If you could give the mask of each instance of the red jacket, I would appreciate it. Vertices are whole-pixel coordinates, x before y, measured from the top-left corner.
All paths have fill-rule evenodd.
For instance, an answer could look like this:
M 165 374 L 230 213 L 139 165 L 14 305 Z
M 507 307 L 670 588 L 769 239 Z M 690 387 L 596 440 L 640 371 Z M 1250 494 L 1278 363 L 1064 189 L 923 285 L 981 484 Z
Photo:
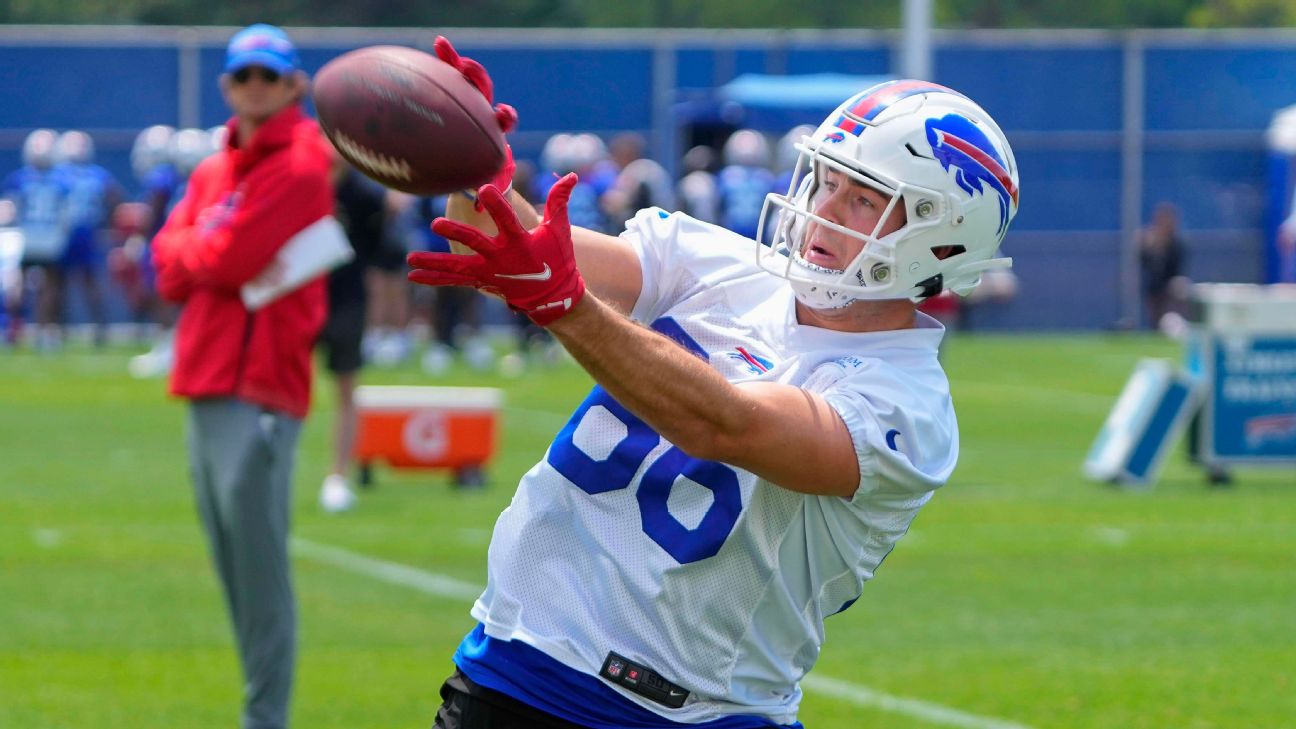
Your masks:
M 326 284 L 322 277 L 250 313 L 242 303 L 238 289 L 258 275 L 293 235 L 333 210 L 333 196 L 329 179 L 330 152 L 317 126 L 295 105 L 281 111 L 257 130 L 246 150 L 238 147 L 237 120 L 231 120 L 228 146 L 199 165 L 191 177 L 185 194 L 153 241 L 152 253 L 158 272 L 158 289 L 163 298 L 184 304 L 177 327 L 175 365 L 170 384 L 171 394 L 191 398 L 231 396 L 300 418 L 307 414 L 311 384 L 312 348 L 326 316 Z

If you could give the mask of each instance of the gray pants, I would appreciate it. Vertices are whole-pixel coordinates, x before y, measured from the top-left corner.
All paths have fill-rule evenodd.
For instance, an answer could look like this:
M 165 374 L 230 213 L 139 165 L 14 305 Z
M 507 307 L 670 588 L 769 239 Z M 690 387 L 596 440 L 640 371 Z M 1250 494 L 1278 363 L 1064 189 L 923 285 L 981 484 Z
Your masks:
M 210 545 L 212 557 L 231 616 L 245 681 L 243 729 L 283 729 L 286 725 L 293 678 L 296 642 L 296 615 L 287 545 L 290 520 L 291 485 L 296 445 L 301 427 L 299 420 L 235 399 L 193 400 L 189 415 L 188 447 L 197 507 Z

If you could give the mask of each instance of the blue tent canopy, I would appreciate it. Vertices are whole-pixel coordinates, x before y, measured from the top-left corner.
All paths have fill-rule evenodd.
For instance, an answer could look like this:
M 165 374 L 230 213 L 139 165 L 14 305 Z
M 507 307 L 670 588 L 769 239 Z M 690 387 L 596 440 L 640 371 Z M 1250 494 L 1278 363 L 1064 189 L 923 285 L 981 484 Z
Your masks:
M 817 124 L 843 101 L 856 93 L 894 77 L 822 73 L 802 75 L 775 75 L 745 74 L 718 88 L 710 96 L 684 101 L 676 106 L 676 118 L 682 124 L 696 124 L 719 123 L 779 133 L 799 124 Z

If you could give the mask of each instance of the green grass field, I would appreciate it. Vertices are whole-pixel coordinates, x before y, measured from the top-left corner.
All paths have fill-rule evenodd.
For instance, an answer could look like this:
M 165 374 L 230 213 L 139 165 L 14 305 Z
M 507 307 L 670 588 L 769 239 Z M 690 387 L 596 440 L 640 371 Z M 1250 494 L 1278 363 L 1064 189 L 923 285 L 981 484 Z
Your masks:
M 953 726 L 1112 729 L 1296 727 L 1296 475 L 1278 470 L 1241 470 L 1232 489 L 1212 489 L 1176 453 L 1154 490 L 1129 491 L 1083 481 L 1079 464 L 1138 356 L 1178 357 L 1178 346 L 1152 337 L 964 337 L 953 339 L 946 355 L 963 432 L 963 459 L 951 483 L 928 505 L 854 608 L 829 620 L 827 646 L 807 688 L 801 718 L 808 729 Z M 183 447 L 183 405 L 166 399 L 161 381 L 133 381 L 125 375 L 128 351 L 74 351 L 53 357 L 0 352 L 0 727 L 6 729 L 158 727 L 181 729 L 237 726 L 240 685 L 230 632 L 193 509 Z M 299 452 L 294 533 L 303 540 L 481 585 L 489 530 L 514 488 L 589 385 L 584 375 L 569 363 L 510 381 L 458 370 L 434 383 L 413 369 L 367 372 L 369 384 L 490 384 L 507 390 L 502 453 L 491 469 L 492 484 L 482 491 L 456 492 L 443 474 L 378 470 L 379 483 L 352 513 L 332 517 L 317 510 L 315 493 L 327 467 L 331 398 L 323 382 Z M 430 727 L 452 650 L 471 623 L 464 599 L 441 597 L 335 565 L 303 550 L 295 561 L 302 630 L 293 726 L 303 729 L 384 729 Z

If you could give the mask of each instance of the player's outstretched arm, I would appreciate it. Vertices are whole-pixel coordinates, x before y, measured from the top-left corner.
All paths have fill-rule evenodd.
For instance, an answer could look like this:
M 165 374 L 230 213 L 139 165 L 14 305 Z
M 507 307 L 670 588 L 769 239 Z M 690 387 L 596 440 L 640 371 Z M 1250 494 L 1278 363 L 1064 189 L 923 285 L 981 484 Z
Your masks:
M 479 198 L 498 231 L 494 236 L 460 222 L 439 218 L 432 227 L 439 233 L 467 244 L 473 254 L 414 253 L 409 256 L 411 281 L 431 285 L 473 286 L 497 294 L 551 332 L 609 393 L 671 442 L 693 457 L 724 462 L 748 470 L 788 489 L 809 493 L 847 496 L 853 494 L 859 481 L 858 461 L 846 426 L 823 398 L 791 386 L 769 383 L 734 385 L 671 340 L 628 319 L 597 297 L 585 296 L 584 263 L 578 268 L 566 205 L 577 177 L 573 174 L 561 179 L 550 193 L 542 223 L 528 231 L 498 189 L 488 185 L 479 190 Z M 603 236 L 619 246 L 621 240 Z
M 860 477 L 858 459 L 847 426 L 823 398 L 797 387 L 775 383 L 730 383 L 704 362 L 669 339 L 618 314 L 593 297 L 587 297 L 547 328 L 564 347 L 614 398 L 677 447 L 695 458 L 722 462 L 747 470 L 784 488 L 804 493 L 849 497 L 856 491 Z

